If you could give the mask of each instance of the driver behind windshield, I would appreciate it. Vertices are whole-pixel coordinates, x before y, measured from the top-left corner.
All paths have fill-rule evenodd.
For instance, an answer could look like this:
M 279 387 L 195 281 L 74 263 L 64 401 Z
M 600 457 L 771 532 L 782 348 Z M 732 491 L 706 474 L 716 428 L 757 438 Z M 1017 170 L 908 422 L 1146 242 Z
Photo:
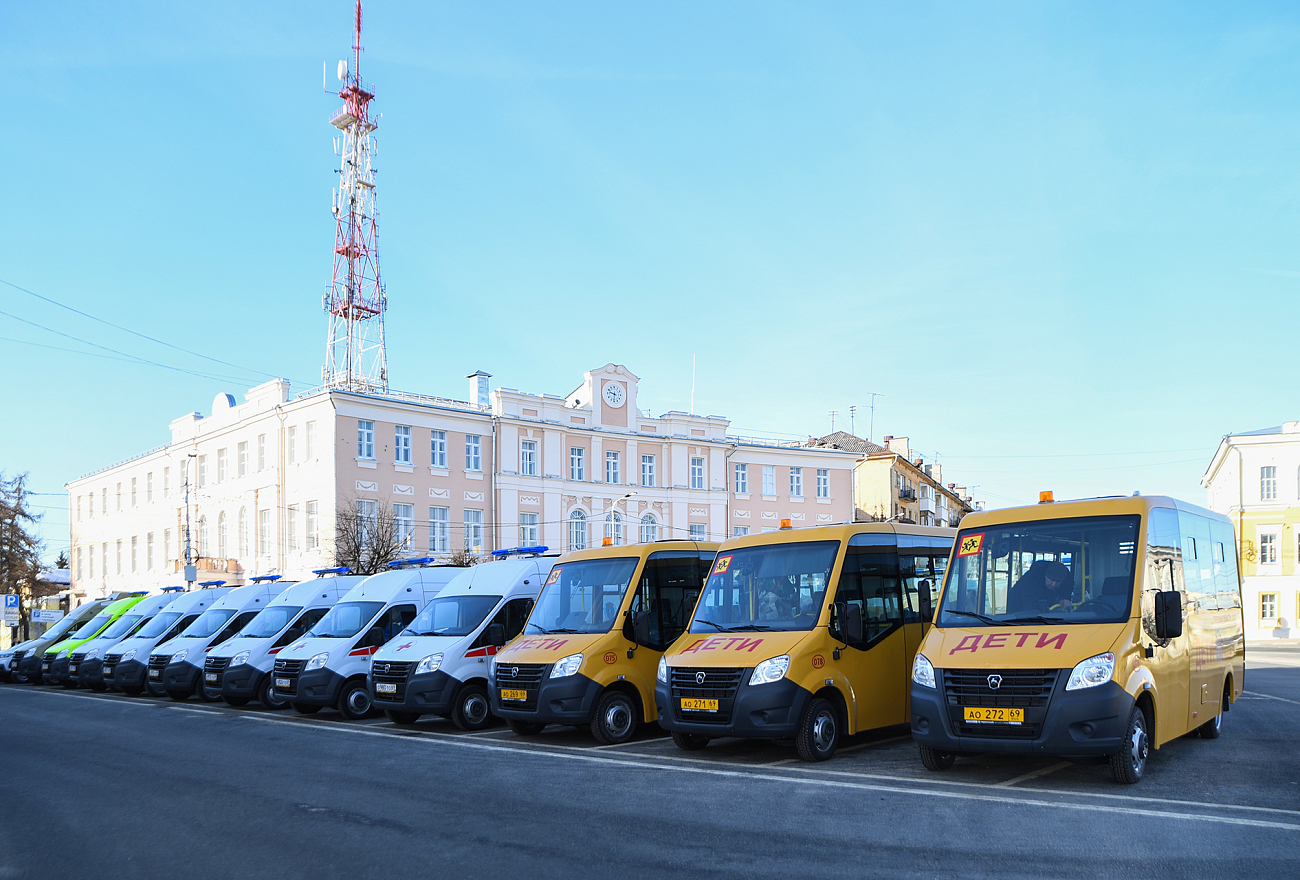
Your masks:
M 1060 561 L 1037 560 L 1013 586 L 1008 597 L 1007 612 L 1054 610 L 1070 611 L 1072 607 L 1072 575 L 1070 569 Z

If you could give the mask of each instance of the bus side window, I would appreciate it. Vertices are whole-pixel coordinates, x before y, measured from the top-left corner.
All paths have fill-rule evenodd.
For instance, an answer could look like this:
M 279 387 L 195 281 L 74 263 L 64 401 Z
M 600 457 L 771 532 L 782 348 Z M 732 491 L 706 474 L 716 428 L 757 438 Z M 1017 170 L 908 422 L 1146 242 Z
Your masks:
M 317 608 L 303 613 L 294 624 L 289 627 L 274 644 L 273 648 L 283 647 L 303 635 L 328 612 L 329 608 Z
M 505 633 L 505 641 L 508 642 L 521 632 L 528 618 L 534 603 L 532 598 L 523 597 L 510 600 L 504 604 L 481 631 L 479 637 L 470 645 L 471 649 L 487 646 L 489 642 L 489 632 L 492 625 L 501 625 Z

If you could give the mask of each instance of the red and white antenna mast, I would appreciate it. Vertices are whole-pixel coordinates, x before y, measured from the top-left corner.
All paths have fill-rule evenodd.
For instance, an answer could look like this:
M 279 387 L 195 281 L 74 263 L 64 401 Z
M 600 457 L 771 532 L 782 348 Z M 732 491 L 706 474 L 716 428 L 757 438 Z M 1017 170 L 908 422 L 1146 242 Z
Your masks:
M 369 104 L 375 94 L 364 85 L 359 71 L 362 18 L 361 1 L 356 0 L 354 56 L 350 70 L 347 60 L 338 63 L 338 77 L 344 84 L 338 95 L 345 102 L 330 120 L 341 133 L 333 142 L 340 162 L 339 181 L 333 200 L 336 229 L 332 282 L 323 304 L 330 317 L 326 364 L 322 370 L 325 385 L 363 391 L 388 391 L 384 320 L 386 298 L 379 267 L 375 172 L 371 165 L 375 147 L 372 133 L 378 126 L 369 114 Z

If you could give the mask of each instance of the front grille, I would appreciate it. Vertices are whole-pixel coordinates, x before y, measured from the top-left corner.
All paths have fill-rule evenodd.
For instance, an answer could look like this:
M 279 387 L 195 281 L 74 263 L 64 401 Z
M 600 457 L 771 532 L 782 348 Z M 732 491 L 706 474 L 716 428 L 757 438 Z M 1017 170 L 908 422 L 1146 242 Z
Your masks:
M 27 652 L 25 649 L 14 652 L 12 664 L 16 665 L 25 657 Z
M 957 734 L 963 736 L 1009 739 L 1035 739 L 1039 735 L 1059 670 L 1049 669 L 1024 669 L 1002 670 L 978 669 L 940 669 L 950 719 Z M 1024 721 L 1019 724 L 991 723 L 969 723 L 964 719 L 963 707 L 983 707 L 1020 708 L 1024 710 Z M 991 687 L 989 679 L 996 676 L 1001 679 L 997 688 Z
M 495 681 L 499 697 L 501 689 L 523 690 L 527 693 L 524 700 L 502 700 L 502 708 L 531 710 L 536 708 L 538 692 L 545 673 L 549 666 L 545 664 L 499 664 L 495 671 Z
M 204 684 L 209 687 L 220 686 L 222 682 L 220 678 L 230 663 L 230 658 L 226 657 L 209 657 L 205 659 L 204 670 Z M 215 675 L 216 679 L 210 679 L 208 675 Z
M 42 658 L 42 672 L 49 672 L 55 657 L 53 653 L 45 653 Z
M 376 685 L 375 695 L 378 699 L 401 702 L 405 700 L 406 678 L 415 663 L 411 662 L 396 662 L 381 661 L 372 663 L 371 670 L 372 676 Z M 380 683 L 395 685 L 396 691 L 382 692 L 377 688 Z
M 746 668 L 706 668 L 672 667 L 670 671 L 670 691 L 672 702 L 672 710 L 678 720 L 699 723 L 726 724 L 730 722 L 737 689 L 746 672 Z M 681 703 L 682 698 L 693 699 L 717 699 L 718 711 L 682 710 Z
M 273 685 L 277 693 L 290 696 L 296 695 L 298 678 L 305 666 L 306 661 L 298 659 L 277 659 L 273 667 Z M 288 684 L 283 686 L 280 682 L 287 679 Z
M 121 654 L 107 654 L 104 659 L 102 668 L 104 678 L 113 678 L 115 673 L 115 667 L 120 662 Z
M 87 652 L 79 652 L 71 654 L 71 663 L 78 663 L 82 662 L 85 658 Z
M 163 682 L 163 671 L 170 661 L 170 655 L 166 654 L 154 654 L 149 657 L 147 680 L 159 683 Z

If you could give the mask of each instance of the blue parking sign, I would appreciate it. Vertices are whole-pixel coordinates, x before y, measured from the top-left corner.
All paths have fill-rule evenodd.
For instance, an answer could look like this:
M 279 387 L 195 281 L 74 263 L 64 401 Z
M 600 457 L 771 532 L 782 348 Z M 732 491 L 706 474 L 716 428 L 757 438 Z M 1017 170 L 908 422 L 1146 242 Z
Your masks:
M 19 596 L 16 594 L 4 594 L 4 608 L 19 608 Z

